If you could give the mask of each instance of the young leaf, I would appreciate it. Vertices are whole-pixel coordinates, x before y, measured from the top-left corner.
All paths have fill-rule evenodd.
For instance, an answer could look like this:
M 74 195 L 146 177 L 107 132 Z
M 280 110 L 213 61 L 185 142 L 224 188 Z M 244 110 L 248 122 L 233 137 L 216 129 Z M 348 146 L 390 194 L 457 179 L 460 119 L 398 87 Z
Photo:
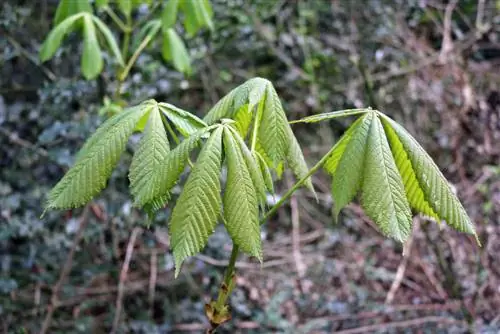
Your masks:
M 84 33 L 83 48 L 82 59 L 81 63 L 82 73 L 87 80 L 90 80 L 94 78 L 102 71 L 103 65 L 103 61 L 100 47 L 97 38 L 94 23 L 91 16 L 87 13 L 84 17 Z
M 188 0 L 182 0 L 180 4 L 183 10 L 185 16 L 184 23 L 185 28 L 187 32 L 190 36 L 194 35 L 198 30 L 204 26 L 207 26 L 211 30 L 213 30 L 213 23 L 211 19 L 213 15 L 212 9 L 210 4 L 208 0 L 200 0 L 196 1 Z
M 242 250 L 262 261 L 262 254 L 257 194 L 254 184 L 241 150 L 236 141 L 232 132 L 226 128 L 224 131 L 224 145 L 227 167 L 227 178 L 223 201 L 224 203 L 224 214 L 226 227 L 235 244 L 239 246 Z
M 245 138 L 248 132 L 250 126 L 252 122 L 253 116 L 252 112 L 249 109 L 249 104 L 244 104 L 246 105 L 241 106 L 239 110 L 235 113 L 234 119 L 236 123 L 234 125 L 240 135 L 244 138 Z
M 187 137 L 193 133 L 207 126 L 203 121 L 193 114 L 183 110 L 173 105 L 166 103 L 159 103 L 160 109 L 164 114 L 174 125 L 177 129 L 183 136 Z
M 165 61 L 171 61 L 177 71 L 187 74 L 191 73 L 190 57 L 182 40 L 172 28 L 170 28 L 164 32 L 162 50 L 162 55 Z
M 174 208 L 171 216 L 170 227 L 171 244 L 173 251 L 176 266 L 175 275 L 177 277 L 180 271 L 182 263 L 184 259 L 197 253 L 205 246 L 209 236 L 213 231 L 220 213 L 221 207 L 221 198 L 220 193 L 221 189 L 219 177 L 221 167 L 222 151 L 222 127 L 218 127 L 211 135 L 202 149 L 194 167 Z
M 361 186 L 363 175 L 363 169 L 368 135 L 373 117 L 373 113 L 369 113 L 362 117 L 360 122 L 353 131 L 351 138 L 346 146 L 333 176 L 332 187 L 332 193 L 335 205 L 335 216 L 338 216 L 340 210 L 352 200 L 359 190 Z
M 132 0 L 117 0 L 118 6 L 120 10 L 124 15 L 128 17 L 131 15 L 132 9 Z
M 54 19 L 54 23 L 56 26 L 66 19 L 68 17 L 82 12 L 86 12 L 90 13 L 92 12 L 92 8 L 88 0 L 61 0 L 56 10 L 55 18 Z
M 385 118 L 381 118 L 382 122 L 387 137 L 389 141 L 394 158 L 405 187 L 406 196 L 411 207 L 417 211 L 422 213 L 439 221 L 440 219 L 429 204 L 419 183 L 414 169 L 402 144 L 394 130 Z
M 112 33 L 106 24 L 105 24 L 96 16 L 92 16 L 92 19 L 95 23 L 97 27 L 101 32 L 103 35 L 113 55 L 116 59 L 119 64 L 119 65 L 124 66 L 124 60 L 123 60 L 121 52 L 115 39 Z
M 173 27 L 176 21 L 179 4 L 179 0 L 168 0 L 163 10 L 162 15 L 162 29 L 165 31 Z
M 432 159 L 411 135 L 401 126 L 383 114 L 384 119 L 398 137 L 411 163 L 415 176 L 427 202 L 435 213 L 448 224 L 459 231 L 468 233 L 473 235 L 479 243 L 474 226 L 460 202 L 450 188 L 448 183 Z
M 323 166 L 323 167 L 330 175 L 334 175 L 335 173 L 341 158 L 347 146 L 351 139 L 353 134 L 359 125 L 359 124 L 363 122 L 363 118 L 359 118 L 350 126 L 340 139 L 334 146 L 333 152 L 328 158 Z
M 101 9 L 103 7 L 108 5 L 109 1 L 110 0 L 96 0 L 95 2 L 97 9 Z
M 348 110 L 343 110 L 326 113 L 319 114 L 306 117 L 299 120 L 291 121 L 290 124 L 299 123 L 313 123 L 331 119 L 356 115 L 362 114 L 366 113 L 370 111 L 370 109 L 346 109 Z
M 161 191 L 159 179 L 165 166 L 162 162 L 166 159 L 170 150 L 167 135 L 165 131 L 159 110 L 156 104 L 149 114 L 149 118 L 142 138 L 132 160 L 129 173 L 130 185 L 131 192 L 135 200 L 135 205 L 141 207 L 157 194 Z
M 48 201 L 46 205 L 46 209 L 67 209 L 77 207 L 87 203 L 90 199 L 101 191 L 105 187 L 106 182 L 117 163 L 121 154 L 125 148 L 128 138 L 132 133 L 137 122 L 151 109 L 143 106 L 128 109 L 106 121 L 91 137 L 84 146 L 78 156 L 74 165 L 55 186 L 48 195 Z
M 59 47 L 65 35 L 69 33 L 75 22 L 81 18 L 86 14 L 80 13 L 71 16 L 67 18 L 62 22 L 52 29 L 43 44 L 40 51 L 40 58 L 42 62 L 43 62 L 51 58 Z
M 170 197 L 170 192 L 179 179 L 186 166 L 190 153 L 198 144 L 200 138 L 204 136 L 209 129 L 208 127 L 192 134 L 167 154 L 167 155 L 159 164 L 163 167 L 156 171 L 158 172 L 157 180 L 158 186 L 154 188 L 153 192 L 147 194 L 144 198 L 144 208 L 148 211 L 152 212 L 161 208 L 166 204 Z
M 288 150 L 286 158 L 288 165 L 295 175 L 297 179 L 301 179 L 307 175 L 309 171 L 309 169 L 306 162 L 299 144 L 296 138 L 291 129 L 287 127 L 288 138 L 289 142 L 288 146 Z M 316 193 L 312 184 L 311 178 L 308 178 L 305 183 L 306 186 L 313 194 L 316 198 Z
M 364 176 L 362 184 L 362 205 L 367 215 L 374 220 L 384 234 L 392 237 L 400 242 L 404 242 L 410 234 L 411 228 L 411 211 L 405 195 L 404 185 L 393 158 L 381 123 L 378 117 L 373 115 L 369 131 L 364 168 Z
M 254 158 L 259 164 L 260 169 L 267 189 L 270 193 L 274 193 L 274 188 L 273 183 L 272 176 L 266 163 L 264 159 L 261 154 L 257 151 L 253 151 L 252 153 L 254 156 Z
M 221 99 L 214 105 L 203 119 L 209 125 L 213 124 L 219 120 L 223 118 L 227 118 L 229 113 L 232 112 L 232 107 L 234 103 L 234 97 L 239 87 L 232 89 L 226 96 Z

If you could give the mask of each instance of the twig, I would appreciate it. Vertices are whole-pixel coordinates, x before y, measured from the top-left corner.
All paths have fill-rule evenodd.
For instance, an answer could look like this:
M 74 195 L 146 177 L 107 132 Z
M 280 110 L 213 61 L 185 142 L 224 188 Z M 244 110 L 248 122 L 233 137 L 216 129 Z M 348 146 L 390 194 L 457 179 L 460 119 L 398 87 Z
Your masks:
M 453 43 L 451 37 L 451 24 L 453 11 L 457 4 L 457 0 L 453 0 L 446 6 L 444 18 L 443 34 L 442 45 L 439 57 L 440 64 L 446 64 L 448 56 L 453 49 Z
M 49 155 L 47 151 L 43 149 L 38 147 L 34 144 L 30 142 L 19 137 L 17 133 L 13 132 L 11 132 L 8 130 L 2 127 L 0 127 L 0 133 L 8 138 L 11 143 L 18 145 L 24 148 L 32 149 L 33 150 L 40 155 L 44 157 L 48 157 Z
M 356 328 L 338 331 L 335 333 L 340 334 L 349 334 L 364 333 L 373 332 L 381 330 L 385 331 L 391 328 L 404 328 L 406 329 L 411 326 L 419 326 L 428 323 L 438 323 L 457 324 L 466 325 L 463 321 L 452 319 L 452 318 L 436 316 L 429 316 L 425 317 L 402 321 L 398 321 L 379 324 L 358 327 Z
M 385 304 L 391 304 L 394 298 L 396 293 L 399 288 L 404 277 L 409 258 L 410 258 L 411 249 L 415 233 L 418 228 L 418 220 L 415 218 L 413 221 L 413 229 L 412 233 L 407 241 L 404 246 L 403 253 L 403 258 L 398 267 L 395 278 L 386 297 Z
M 121 312 L 123 307 L 122 300 L 123 300 L 125 283 L 126 283 L 129 266 L 134 248 L 135 242 L 138 236 L 142 233 L 142 229 L 138 227 L 135 227 L 132 232 L 127 246 L 125 259 L 122 267 L 120 275 L 120 279 L 118 287 L 118 295 L 116 301 L 116 310 L 112 328 L 111 333 L 116 333 L 119 324 Z
M 290 202 L 291 211 L 292 231 L 292 242 L 293 256 L 295 263 L 299 281 L 304 277 L 306 269 L 302 256 L 300 249 L 300 220 L 299 216 L 297 198 L 295 197 L 291 197 Z
M 49 310 L 46 315 L 39 334 L 45 334 L 49 330 L 53 315 L 54 311 L 60 306 L 59 295 L 61 289 L 67 277 L 71 270 L 73 260 L 76 249 L 83 235 L 84 230 L 89 220 L 89 205 L 87 205 L 84 210 L 81 216 L 78 230 L 73 240 L 72 246 L 64 264 L 61 270 L 59 278 L 52 290 L 51 302 L 47 309 Z
M 150 308 L 150 317 L 153 317 L 155 294 L 157 278 L 157 249 L 153 248 L 151 255 L 150 264 L 150 268 L 149 289 L 149 296 L 148 296 Z

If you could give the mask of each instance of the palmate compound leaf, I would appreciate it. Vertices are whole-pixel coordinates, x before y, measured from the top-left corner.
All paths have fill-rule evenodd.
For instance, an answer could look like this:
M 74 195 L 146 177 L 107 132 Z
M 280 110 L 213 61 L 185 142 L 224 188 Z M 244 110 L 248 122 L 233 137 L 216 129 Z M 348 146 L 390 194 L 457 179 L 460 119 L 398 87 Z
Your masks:
M 459 231 L 471 234 L 475 237 L 479 245 L 479 242 L 474 226 L 460 202 L 450 188 L 448 183 L 432 159 L 411 135 L 400 125 L 388 117 L 381 114 L 382 119 L 386 126 L 386 131 L 393 147 L 397 149 L 397 143 L 395 135 L 403 147 L 410 162 L 412 169 L 400 170 L 403 175 L 409 172 L 413 172 L 415 177 L 422 192 L 425 201 L 432 209 L 437 216 L 447 222 L 447 224 Z M 419 192 L 416 192 L 409 200 L 416 205 L 425 205 Z M 410 175 L 406 178 L 411 181 L 414 176 Z M 407 186 L 407 192 L 411 188 Z M 424 214 L 428 214 L 428 212 L 423 211 Z
M 406 198 L 403 182 L 395 163 L 381 123 L 378 117 L 373 114 L 368 135 L 362 185 L 362 205 L 367 215 L 374 220 L 384 234 L 393 238 L 400 242 L 404 242 L 410 234 L 412 218 L 409 204 Z
M 130 189 L 135 201 L 135 205 L 141 207 L 150 201 L 155 195 L 161 192 L 159 179 L 162 171 L 165 166 L 163 163 L 169 153 L 170 149 L 167 135 L 165 131 L 161 115 L 157 104 L 153 104 L 144 132 L 144 134 L 133 157 L 129 173 L 130 185 Z
M 139 120 L 151 111 L 151 104 L 146 103 L 139 106 L 128 109 L 116 115 L 108 120 L 90 137 L 77 156 L 75 164 L 64 176 L 49 193 L 46 209 L 67 209 L 77 207 L 86 203 L 103 189 L 112 171 L 118 162 L 121 154 L 124 150 L 129 137 L 132 133 Z
M 246 146 L 239 144 L 234 131 L 229 130 L 226 126 L 224 130 L 224 146 L 227 168 L 227 178 L 223 201 L 224 205 L 224 214 L 226 227 L 235 244 L 239 246 L 242 250 L 262 261 L 262 253 L 259 218 L 258 199 L 258 194 L 254 184 L 254 173 L 248 168 L 250 159 L 254 160 L 249 151 L 245 152 L 241 149 Z
M 179 274 L 182 262 L 188 257 L 196 254 L 206 245 L 209 235 L 213 232 L 220 214 L 221 206 L 221 189 L 219 177 L 221 168 L 222 152 L 222 137 L 223 127 L 219 126 L 213 132 L 203 147 L 178 199 L 177 203 L 172 212 L 170 223 L 170 228 L 171 244 L 173 251 L 175 262 L 175 277 Z
M 363 178 L 363 168 L 365 164 L 365 156 L 367 145 L 368 136 L 373 118 L 373 113 L 369 113 L 362 117 L 359 122 L 353 126 L 353 131 L 349 135 L 349 139 L 339 159 L 338 164 L 333 174 L 332 189 L 332 193 L 334 200 L 334 213 L 336 217 L 344 206 L 351 202 L 359 190 L 361 186 Z

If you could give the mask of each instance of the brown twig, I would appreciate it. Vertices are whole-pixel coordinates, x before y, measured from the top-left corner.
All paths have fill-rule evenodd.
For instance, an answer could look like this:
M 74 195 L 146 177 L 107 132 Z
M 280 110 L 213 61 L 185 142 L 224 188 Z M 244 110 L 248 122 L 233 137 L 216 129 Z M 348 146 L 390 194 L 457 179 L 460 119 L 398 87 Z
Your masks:
M 404 246 L 403 253 L 403 258 L 398 267 L 395 278 L 386 297 L 385 304 L 391 304 L 394 298 L 396 293 L 399 288 L 404 277 L 409 258 L 410 258 L 411 249 L 415 233 L 418 228 L 418 221 L 416 217 L 413 221 L 413 229 L 412 233 L 407 241 Z
M 52 290 L 51 302 L 47 309 L 47 313 L 43 322 L 40 334 L 45 334 L 49 330 L 53 315 L 54 311 L 60 306 L 59 295 L 61 289 L 67 277 L 71 270 L 73 260 L 76 249 L 83 235 L 84 230 L 89 220 L 89 204 L 84 209 L 82 214 L 80 218 L 79 227 L 77 232 L 73 240 L 72 246 L 64 264 L 61 270 L 59 278 Z
M 151 253 L 150 266 L 149 291 L 148 297 L 149 301 L 150 309 L 150 317 L 152 317 L 153 316 L 155 295 L 157 278 L 157 249 L 155 248 L 154 247 Z
M 297 198 L 295 197 L 291 197 L 290 200 L 291 213 L 292 229 L 292 242 L 293 256 L 298 276 L 299 282 L 304 277 L 306 270 L 305 264 L 304 264 L 302 256 L 300 249 L 300 218 L 299 216 Z
M 136 226 L 132 231 L 127 247 L 125 257 L 120 274 L 120 279 L 118 287 L 118 293 L 116 301 L 116 307 L 115 316 L 113 321 L 113 325 L 111 333 L 116 333 L 118 328 L 121 313 L 123 306 L 122 299 L 123 301 L 125 283 L 126 283 L 129 266 L 137 237 L 142 233 L 142 229 Z

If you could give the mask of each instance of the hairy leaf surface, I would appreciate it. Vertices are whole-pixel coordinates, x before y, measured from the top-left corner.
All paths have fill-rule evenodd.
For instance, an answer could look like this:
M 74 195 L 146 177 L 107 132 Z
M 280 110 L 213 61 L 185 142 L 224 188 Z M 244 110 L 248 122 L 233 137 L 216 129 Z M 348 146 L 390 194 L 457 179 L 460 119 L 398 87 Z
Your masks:
M 213 231 L 216 225 L 221 209 L 221 197 L 220 193 L 221 189 L 219 177 L 221 168 L 222 150 L 222 135 L 223 127 L 218 127 L 211 135 L 202 149 L 194 167 L 188 178 L 173 210 L 171 217 L 170 226 L 171 244 L 174 256 L 176 269 L 175 276 L 179 274 L 182 262 L 188 257 L 197 254 L 206 244 L 209 236 Z
M 257 194 L 252 177 L 240 147 L 237 143 L 232 132 L 226 128 L 224 131 L 224 146 L 227 165 L 227 178 L 223 201 L 224 201 L 224 214 L 226 227 L 235 244 L 239 246 L 242 250 L 262 261 L 262 254 Z
M 436 214 L 448 224 L 459 231 L 465 232 L 474 235 L 477 241 L 477 235 L 474 226 L 460 202 L 451 189 L 448 183 L 432 159 L 411 135 L 401 126 L 387 116 L 382 116 L 390 127 L 392 128 L 399 139 L 410 161 L 416 177 L 426 200 Z
M 366 213 L 380 228 L 383 233 L 401 242 L 405 241 L 409 235 L 411 230 L 411 211 L 405 193 L 403 182 L 400 176 L 395 163 L 381 123 L 378 117 L 374 116 L 371 122 L 366 151 L 366 158 L 364 166 L 364 177 L 362 187 L 362 205 Z
M 105 187 L 106 182 L 117 163 L 121 154 L 125 148 L 128 138 L 132 133 L 137 123 L 151 108 L 141 106 L 126 110 L 105 122 L 94 134 L 83 147 L 76 160 L 75 164 L 54 187 L 49 194 L 46 209 L 56 208 L 61 209 L 67 209 L 77 207 L 87 203 L 90 199 L 101 191 Z

